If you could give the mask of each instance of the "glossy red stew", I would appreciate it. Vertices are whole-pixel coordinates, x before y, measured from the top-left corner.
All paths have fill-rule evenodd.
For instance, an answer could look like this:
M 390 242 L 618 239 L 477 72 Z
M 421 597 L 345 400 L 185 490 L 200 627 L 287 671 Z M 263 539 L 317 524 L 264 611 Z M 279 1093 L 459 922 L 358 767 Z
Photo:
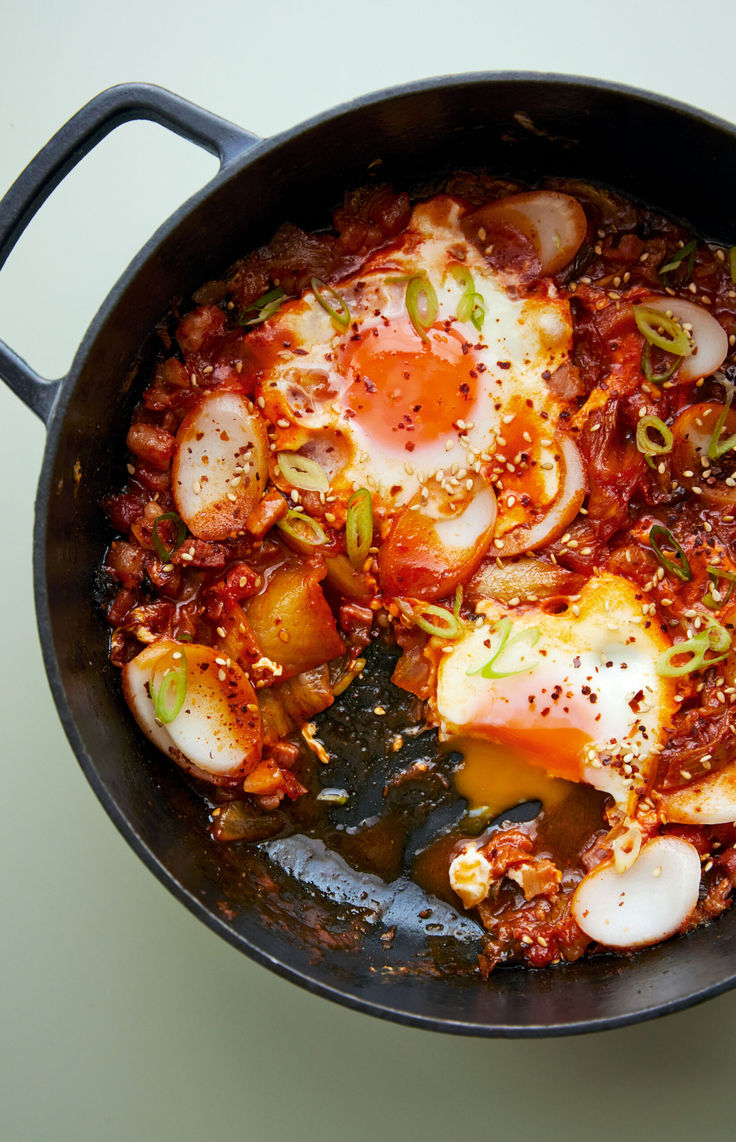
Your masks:
M 127 479 L 103 504 L 115 534 L 104 562 L 111 651 L 132 716 L 155 747 L 189 774 L 218 844 L 263 845 L 287 836 L 318 839 L 358 874 L 415 881 L 425 897 L 473 920 L 482 934 L 480 972 L 510 961 L 541 967 L 602 950 L 629 953 L 713 919 L 729 905 L 736 880 L 736 408 L 736 254 L 601 187 L 560 179 L 533 190 L 482 175 L 458 174 L 425 200 L 376 185 L 348 194 L 329 231 L 309 235 L 290 223 L 161 323 L 159 353 L 127 432 Z

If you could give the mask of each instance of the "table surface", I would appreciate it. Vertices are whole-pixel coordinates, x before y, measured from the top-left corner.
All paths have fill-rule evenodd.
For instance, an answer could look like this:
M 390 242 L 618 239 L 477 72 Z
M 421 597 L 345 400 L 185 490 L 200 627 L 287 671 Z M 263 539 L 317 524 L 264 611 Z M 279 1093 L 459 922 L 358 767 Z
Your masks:
M 0 1133 L 9 1142 L 67 1138 L 107 1140 L 267 1136 L 364 1140 L 406 1132 L 431 1139 L 493 1131 L 562 1138 L 573 1132 L 607 1141 L 626 1131 L 652 1140 L 731 1125 L 736 993 L 657 1022 L 581 1038 L 527 1042 L 467 1040 L 395 1026 L 337 1007 L 296 988 L 246 960 L 188 914 L 143 867 L 112 826 L 83 778 L 57 720 L 42 666 L 34 618 L 30 553 L 34 494 L 44 441 L 43 425 L 8 392 L 0 388 L 0 454 L 6 611 L 1 696 L 6 791 L 0 862 L 2 893 L 0 1000 Z M 7 187 L 48 137 L 93 94 L 117 82 L 143 80 L 162 84 L 265 137 L 361 93 L 414 79 L 462 71 L 525 69 L 591 75 L 652 89 L 736 121 L 736 95 L 728 46 L 736 34 L 736 8 L 730 0 L 670 1 L 665 10 L 632 0 L 605 7 L 595 0 L 509 5 L 493 0 L 467 0 L 459 7 L 377 0 L 361 9 L 331 4 L 129 0 L 101 27 L 99 4 L 78 0 L 56 5 L 6 0 L 3 11 L 5 53 L 0 76 L 0 191 Z M 64 374 L 89 319 L 137 249 L 169 213 L 214 173 L 215 160 L 153 125 L 120 127 L 55 193 L 0 274 L 0 335 L 47 377 Z M 670 176 L 688 156 L 656 155 L 651 158 Z

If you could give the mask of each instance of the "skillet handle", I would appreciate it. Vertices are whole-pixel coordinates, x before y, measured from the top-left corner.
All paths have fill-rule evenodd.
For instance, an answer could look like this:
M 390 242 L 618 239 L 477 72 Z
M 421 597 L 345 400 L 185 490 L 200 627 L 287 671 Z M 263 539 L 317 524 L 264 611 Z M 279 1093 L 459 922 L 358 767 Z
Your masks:
M 0 269 L 5 262 L 28 224 L 58 184 L 108 133 L 121 124 L 134 120 L 150 120 L 168 128 L 218 157 L 222 168 L 260 141 L 259 137 L 160 87 L 146 84 L 126 84 L 109 88 L 91 100 L 64 125 L 37 154 L 0 201 Z M 57 394 L 64 379 L 52 380 L 43 378 L 0 339 L 0 376 L 24 403 L 47 423 Z

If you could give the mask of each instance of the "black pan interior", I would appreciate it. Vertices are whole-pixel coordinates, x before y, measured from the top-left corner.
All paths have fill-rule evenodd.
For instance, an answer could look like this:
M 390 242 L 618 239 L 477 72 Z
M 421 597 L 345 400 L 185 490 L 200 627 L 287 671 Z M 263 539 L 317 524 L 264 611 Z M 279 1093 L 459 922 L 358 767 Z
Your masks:
M 136 378 L 150 329 L 166 314 L 173 297 L 183 297 L 268 237 L 287 218 L 309 228 L 325 226 L 345 190 L 378 177 L 419 192 L 453 169 L 481 169 L 533 183 L 545 176 L 562 175 L 600 182 L 688 221 L 707 237 L 729 244 L 736 242 L 733 190 L 736 180 L 736 131 L 727 125 L 647 96 L 599 84 L 548 77 L 483 76 L 433 81 L 359 102 L 256 147 L 222 173 L 150 242 L 108 299 L 84 341 L 52 418 L 37 506 L 35 561 L 39 625 L 51 684 L 64 723 L 85 772 L 116 825 L 166 885 L 214 929 L 253 957 L 305 986 L 378 1015 L 439 1029 L 479 1034 L 535 1035 L 595 1029 L 663 1013 L 724 989 L 736 981 L 736 911 L 725 915 L 716 925 L 628 959 L 607 957 L 547 971 L 499 970 L 484 984 L 471 970 L 477 941 L 472 923 L 445 915 L 431 929 L 417 921 L 417 899 L 396 892 L 382 903 L 360 898 L 344 869 L 319 852 L 299 854 L 217 846 L 207 839 L 201 804 L 174 770 L 141 738 L 122 700 L 116 671 L 107 663 L 107 628 L 93 601 L 95 572 L 109 538 L 98 503 L 102 493 L 120 484 L 124 433 L 140 389 Z M 379 939 L 394 916 L 401 917 L 404 935 L 390 944 Z M 457 956 L 466 969 L 450 974 L 442 968 L 448 957 Z M 310 877 L 329 887 L 329 896 L 309 890 Z M 687 155 L 687 162 L 672 163 L 671 155 Z M 299 870 L 301 881 L 282 871 Z

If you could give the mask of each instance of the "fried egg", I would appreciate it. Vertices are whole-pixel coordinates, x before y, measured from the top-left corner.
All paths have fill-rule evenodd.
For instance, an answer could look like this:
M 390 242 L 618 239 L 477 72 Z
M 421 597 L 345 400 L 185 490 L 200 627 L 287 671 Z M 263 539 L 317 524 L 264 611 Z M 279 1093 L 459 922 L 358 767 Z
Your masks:
M 520 611 L 489 600 L 478 603 L 478 623 L 440 657 L 434 715 L 444 737 L 475 736 L 510 746 L 553 776 L 586 782 L 611 795 L 625 812 L 632 795 L 641 794 L 651 783 L 657 754 L 676 707 L 674 681 L 656 673 L 657 656 L 671 644 L 658 626 L 642 613 L 641 596 L 625 578 L 610 574 L 595 575 L 561 613 L 536 606 Z
M 523 471 L 524 489 L 537 505 L 555 501 L 566 471 L 555 434 L 556 416 L 561 410 L 546 381 L 571 356 L 572 326 L 569 303 L 560 297 L 551 279 L 540 279 L 535 291 L 523 295 L 509 278 L 493 269 L 479 248 L 464 236 L 460 223 L 466 208 L 458 201 L 444 195 L 415 207 L 409 227 L 396 244 L 373 253 L 355 274 L 334 287 L 338 297 L 318 289 L 286 303 L 270 321 L 247 335 L 248 366 L 256 373 L 256 403 L 273 427 L 273 450 L 297 452 L 317 461 L 327 473 L 336 508 L 358 487 L 368 487 L 376 506 L 390 513 L 406 505 L 430 479 L 442 484 L 482 470 L 488 479 L 503 477 L 511 489 Z M 434 317 L 426 293 L 419 292 L 419 322 L 413 321 L 407 303 L 408 280 L 419 277 L 428 283 L 438 302 Z M 500 530 L 526 522 L 521 498 L 513 498 Z M 460 305 L 471 281 L 474 307 Z

